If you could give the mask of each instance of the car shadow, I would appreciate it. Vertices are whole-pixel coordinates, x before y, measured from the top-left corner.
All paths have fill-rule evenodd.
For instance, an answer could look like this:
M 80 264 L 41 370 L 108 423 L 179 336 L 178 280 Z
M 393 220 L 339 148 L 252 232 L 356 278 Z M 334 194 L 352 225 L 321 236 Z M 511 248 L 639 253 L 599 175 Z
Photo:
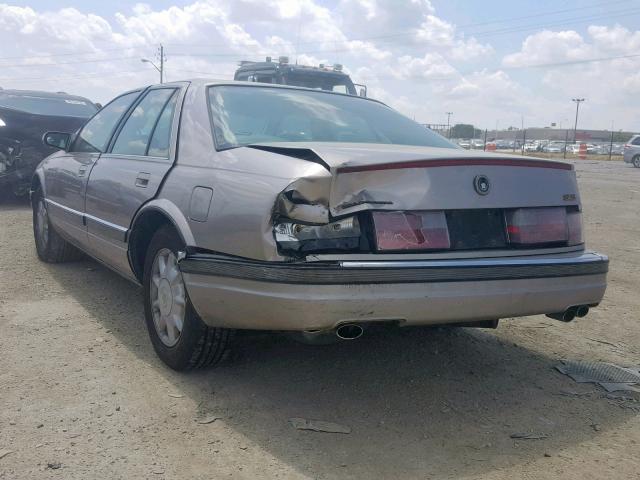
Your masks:
M 371 475 L 370 462 L 375 458 L 376 478 L 396 478 L 399 472 L 408 477 L 460 476 L 489 472 L 553 454 L 595 438 L 637 414 L 610 404 L 604 394 L 590 385 L 578 385 L 552 369 L 558 359 L 504 341 L 498 333 L 472 329 L 412 328 L 377 331 L 358 340 L 323 346 L 303 345 L 283 335 L 250 333 L 239 336 L 232 359 L 214 370 L 180 373 L 169 370 L 156 358 L 144 327 L 141 290 L 99 264 L 90 260 L 48 267 L 58 283 L 127 348 L 175 386 L 175 390 L 199 403 L 206 403 L 225 424 L 299 472 L 314 478 L 335 477 L 366 478 Z M 295 430 L 287 420 L 293 416 L 335 422 L 351 428 L 351 434 L 331 434 Z M 533 440 L 511 438 L 519 433 L 545 437 Z
M 25 195 L 17 196 L 13 194 L 9 191 L 0 191 L 0 211 L 24 210 L 26 208 L 30 208 L 30 202 L 29 195 Z

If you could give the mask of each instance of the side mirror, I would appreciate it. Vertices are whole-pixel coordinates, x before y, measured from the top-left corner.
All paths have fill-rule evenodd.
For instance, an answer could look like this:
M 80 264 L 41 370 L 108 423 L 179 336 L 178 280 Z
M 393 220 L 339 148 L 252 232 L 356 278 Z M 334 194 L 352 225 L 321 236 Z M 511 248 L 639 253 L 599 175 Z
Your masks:
M 103 105 L 100 103 L 95 103 L 96 106 L 99 110 L 102 109 Z
M 48 146 L 58 149 L 62 150 L 66 150 L 69 146 L 71 137 L 71 134 L 67 133 L 59 132 L 48 132 L 43 135 L 43 143 Z
M 367 96 L 366 92 L 366 88 L 361 88 L 359 94 L 360 97 L 365 97 Z

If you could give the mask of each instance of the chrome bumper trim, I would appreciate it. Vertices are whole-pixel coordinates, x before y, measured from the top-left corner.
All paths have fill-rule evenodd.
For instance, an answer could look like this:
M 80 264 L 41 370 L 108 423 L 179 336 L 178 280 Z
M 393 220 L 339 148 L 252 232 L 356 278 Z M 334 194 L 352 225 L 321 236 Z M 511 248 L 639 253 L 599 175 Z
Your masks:
M 579 255 L 567 257 L 532 256 L 531 258 L 503 258 L 426 261 L 354 261 L 299 263 L 267 262 L 232 258 L 219 255 L 199 254 L 189 255 L 179 263 L 182 273 L 243 279 L 255 281 L 297 284 L 322 284 L 327 285 L 455 282 L 564 277 L 605 274 L 608 270 L 608 257 L 591 252 L 586 252 Z

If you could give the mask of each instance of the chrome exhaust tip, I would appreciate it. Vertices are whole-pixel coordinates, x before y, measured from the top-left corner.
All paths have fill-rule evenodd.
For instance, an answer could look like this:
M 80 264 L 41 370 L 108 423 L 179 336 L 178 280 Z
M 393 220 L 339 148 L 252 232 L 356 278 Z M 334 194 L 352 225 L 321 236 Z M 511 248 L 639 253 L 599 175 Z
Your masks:
M 363 329 L 360 325 L 354 324 L 344 324 L 337 327 L 335 333 L 338 338 L 342 340 L 353 340 L 357 339 L 361 337 L 363 333 Z

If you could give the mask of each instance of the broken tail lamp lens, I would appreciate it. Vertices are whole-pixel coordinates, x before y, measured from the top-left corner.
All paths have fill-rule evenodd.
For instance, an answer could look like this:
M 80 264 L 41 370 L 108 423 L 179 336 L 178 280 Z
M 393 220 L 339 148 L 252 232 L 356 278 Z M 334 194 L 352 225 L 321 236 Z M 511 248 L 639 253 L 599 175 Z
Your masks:
M 569 245 L 583 244 L 581 211 L 569 211 L 564 207 L 549 207 L 547 208 L 525 208 L 506 211 L 506 226 L 509 243 L 516 245 L 529 245 L 559 243 L 565 243 Z
M 336 250 L 350 250 L 357 249 L 360 244 L 361 231 L 357 217 L 350 217 L 324 225 L 309 225 L 287 222 L 277 224 L 274 228 L 274 233 L 277 244 L 282 249 L 300 252 L 329 251 Z
M 378 251 L 425 250 L 438 250 L 450 248 L 450 238 L 445 213 L 441 211 L 427 211 L 421 212 L 373 212 L 373 221 L 375 229 L 376 245 Z

